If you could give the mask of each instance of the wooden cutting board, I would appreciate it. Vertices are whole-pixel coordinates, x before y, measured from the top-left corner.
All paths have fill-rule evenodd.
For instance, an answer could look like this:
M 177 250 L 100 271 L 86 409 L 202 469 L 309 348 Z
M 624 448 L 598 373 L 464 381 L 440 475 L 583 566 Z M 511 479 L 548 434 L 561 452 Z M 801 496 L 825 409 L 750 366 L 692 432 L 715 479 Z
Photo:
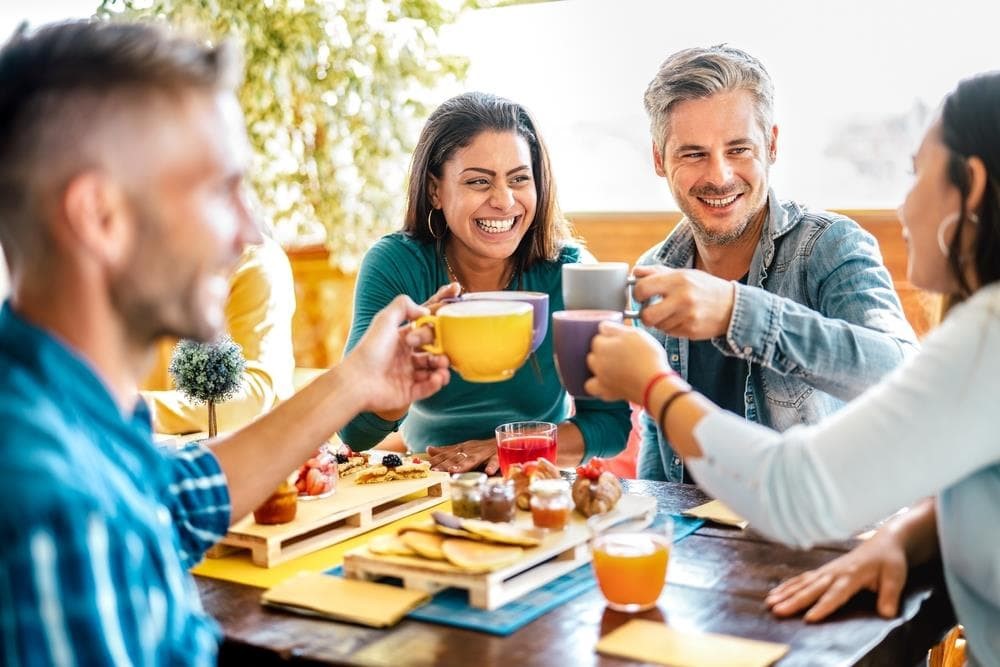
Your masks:
M 232 525 L 224 538 L 207 553 L 208 557 L 223 557 L 239 549 L 250 549 L 253 563 L 263 567 L 273 566 L 351 538 L 383 525 L 441 503 L 448 498 L 449 474 L 431 471 L 426 478 L 371 484 L 356 484 L 353 475 L 339 479 L 336 492 L 327 498 L 299 500 L 295 519 L 290 523 L 275 525 L 258 525 L 251 514 Z
M 525 548 L 523 558 L 511 565 L 488 573 L 470 573 L 449 562 L 411 557 L 373 554 L 365 545 L 344 555 L 344 566 L 345 577 L 372 580 L 387 577 L 395 577 L 402 580 L 404 587 L 422 590 L 433 593 L 448 587 L 462 588 L 468 591 L 470 605 L 484 609 L 495 609 L 591 561 L 589 545 L 591 534 L 583 517 L 574 511 L 571 521 L 565 530 L 549 533 L 538 547 Z M 650 496 L 624 495 L 614 510 L 615 517 L 638 517 L 656 511 L 656 499 Z M 532 526 L 531 513 L 519 511 L 516 523 L 527 526 Z

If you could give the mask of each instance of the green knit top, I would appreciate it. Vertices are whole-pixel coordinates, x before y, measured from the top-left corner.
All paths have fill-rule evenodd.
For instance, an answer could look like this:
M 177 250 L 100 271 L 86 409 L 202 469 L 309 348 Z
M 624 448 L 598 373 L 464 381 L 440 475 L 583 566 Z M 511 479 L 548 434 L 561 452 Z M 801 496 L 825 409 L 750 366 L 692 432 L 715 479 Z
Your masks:
M 347 424 L 340 432 L 342 440 L 358 451 L 369 448 L 401 426 L 406 444 L 415 451 L 422 452 L 430 445 L 451 445 L 469 440 L 493 438 L 496 425 L 513 421 L 536 420 L 560 423 L 569 418 L 582 432 L 585 443 L 585 456 L 611 456 L 623 450 L 631 427 L 629 407 L 625 402 L 608 403 L 598 400 L 578 400 L 573 417 L 573 401 L 560 384 L 553 356 L 552 330 L 550 326 L 546 338 L 530 360 L 509 380 L 495 383 L 468 383 L 453 371 L 449 384 L 435 395 L 412 404 L 407 415 L 401 421 L 386 421 L 371 413 L 363 413 Z M 352 325 L 346 349 L 351 350 L 362 337 L 374 315 L 399 294 L 408 294 L 416 303 L 423 303 L 449 281 L 439 245 L 418 241 L 400 231 L 381 238 L 365 255 L 357 279 Z M 516 279 L 509 289 L 545 292 L 549 294 L 549 313 L 563 309 L 561 278 L 563 264 L 594 260 L 588 252 L 575 243 L 569 243 L 562 250 L 558 260 L 539 263 Z

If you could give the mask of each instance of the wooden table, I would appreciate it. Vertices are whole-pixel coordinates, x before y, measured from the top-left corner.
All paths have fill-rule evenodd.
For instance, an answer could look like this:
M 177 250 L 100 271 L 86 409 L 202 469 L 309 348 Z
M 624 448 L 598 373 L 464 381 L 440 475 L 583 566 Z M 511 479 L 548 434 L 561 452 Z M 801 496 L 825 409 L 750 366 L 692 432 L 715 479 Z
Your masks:
M 764 540 L 751 532 L 705 526 L 675 546 L 669 568 L 668 585 L 658 607 L 638 616 L 667 622 L 673 626 L 788 643 L 792 649 L 778 665 L 896 665 L 909 667 L 921 663 L 928 649 L 955 623 L 938 566 L 912 571 L 898 618 L 883 620 L 874 613 L 874 596 L 862 595 L 828 622 L 809 625 L 799 618 L 779 620 L 770 615 L 763 602 L 766 592 L 785 578 L 827 562 L 850 548 L 850 543 L 833 544 L 807 551 L 796 551 Z M 439 625 L 407 620 L 386 631 L 275 612 L 259 606 L 260 588 L 196 576 L 205 608 L 221 623 L 225 636 L 219 664 L 365 665 L 370 666 L 543 666 L 550 667 L 631 664 L 594 653 L 596 640 L 632 617 L 607 609 L 597 588 L 535 621 L 507 638 Z M 628 491 L 656 496 L 660 511 L 675 512 L 703 503 L 708 498 L 692 485 L 633 481 L 627 483 Z

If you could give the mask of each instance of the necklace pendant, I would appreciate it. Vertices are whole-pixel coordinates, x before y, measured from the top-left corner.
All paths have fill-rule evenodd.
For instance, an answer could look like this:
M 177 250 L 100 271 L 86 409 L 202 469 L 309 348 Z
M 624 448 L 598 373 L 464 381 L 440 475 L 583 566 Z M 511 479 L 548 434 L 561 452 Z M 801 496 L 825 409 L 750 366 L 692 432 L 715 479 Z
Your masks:
M 442 255 L 447 273 L 450 281 L 458 284 L 459 288 L 459 294 L 465 293 L 467 291 L 458 278 L 448 259 L 446 251 Z M 514 273 L 512 270 L 511 274 L 506 283 L 499 291 L 505 291 L 509 289 L 514 280 Z

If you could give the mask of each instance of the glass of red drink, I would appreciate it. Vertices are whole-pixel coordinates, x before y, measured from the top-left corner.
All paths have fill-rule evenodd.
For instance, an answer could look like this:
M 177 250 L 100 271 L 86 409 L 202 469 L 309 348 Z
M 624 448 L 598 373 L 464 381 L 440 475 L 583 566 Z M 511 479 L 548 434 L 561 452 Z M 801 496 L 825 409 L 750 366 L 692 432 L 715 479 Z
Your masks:
M 515 463 L 522 463 L 544 458 L 555 464 L 557 445 L 557 425 L 547 422 L 525 421 L 504 424 L 496 428 L 497 447 L 501 473 L 506 476 L 509 466 Z

